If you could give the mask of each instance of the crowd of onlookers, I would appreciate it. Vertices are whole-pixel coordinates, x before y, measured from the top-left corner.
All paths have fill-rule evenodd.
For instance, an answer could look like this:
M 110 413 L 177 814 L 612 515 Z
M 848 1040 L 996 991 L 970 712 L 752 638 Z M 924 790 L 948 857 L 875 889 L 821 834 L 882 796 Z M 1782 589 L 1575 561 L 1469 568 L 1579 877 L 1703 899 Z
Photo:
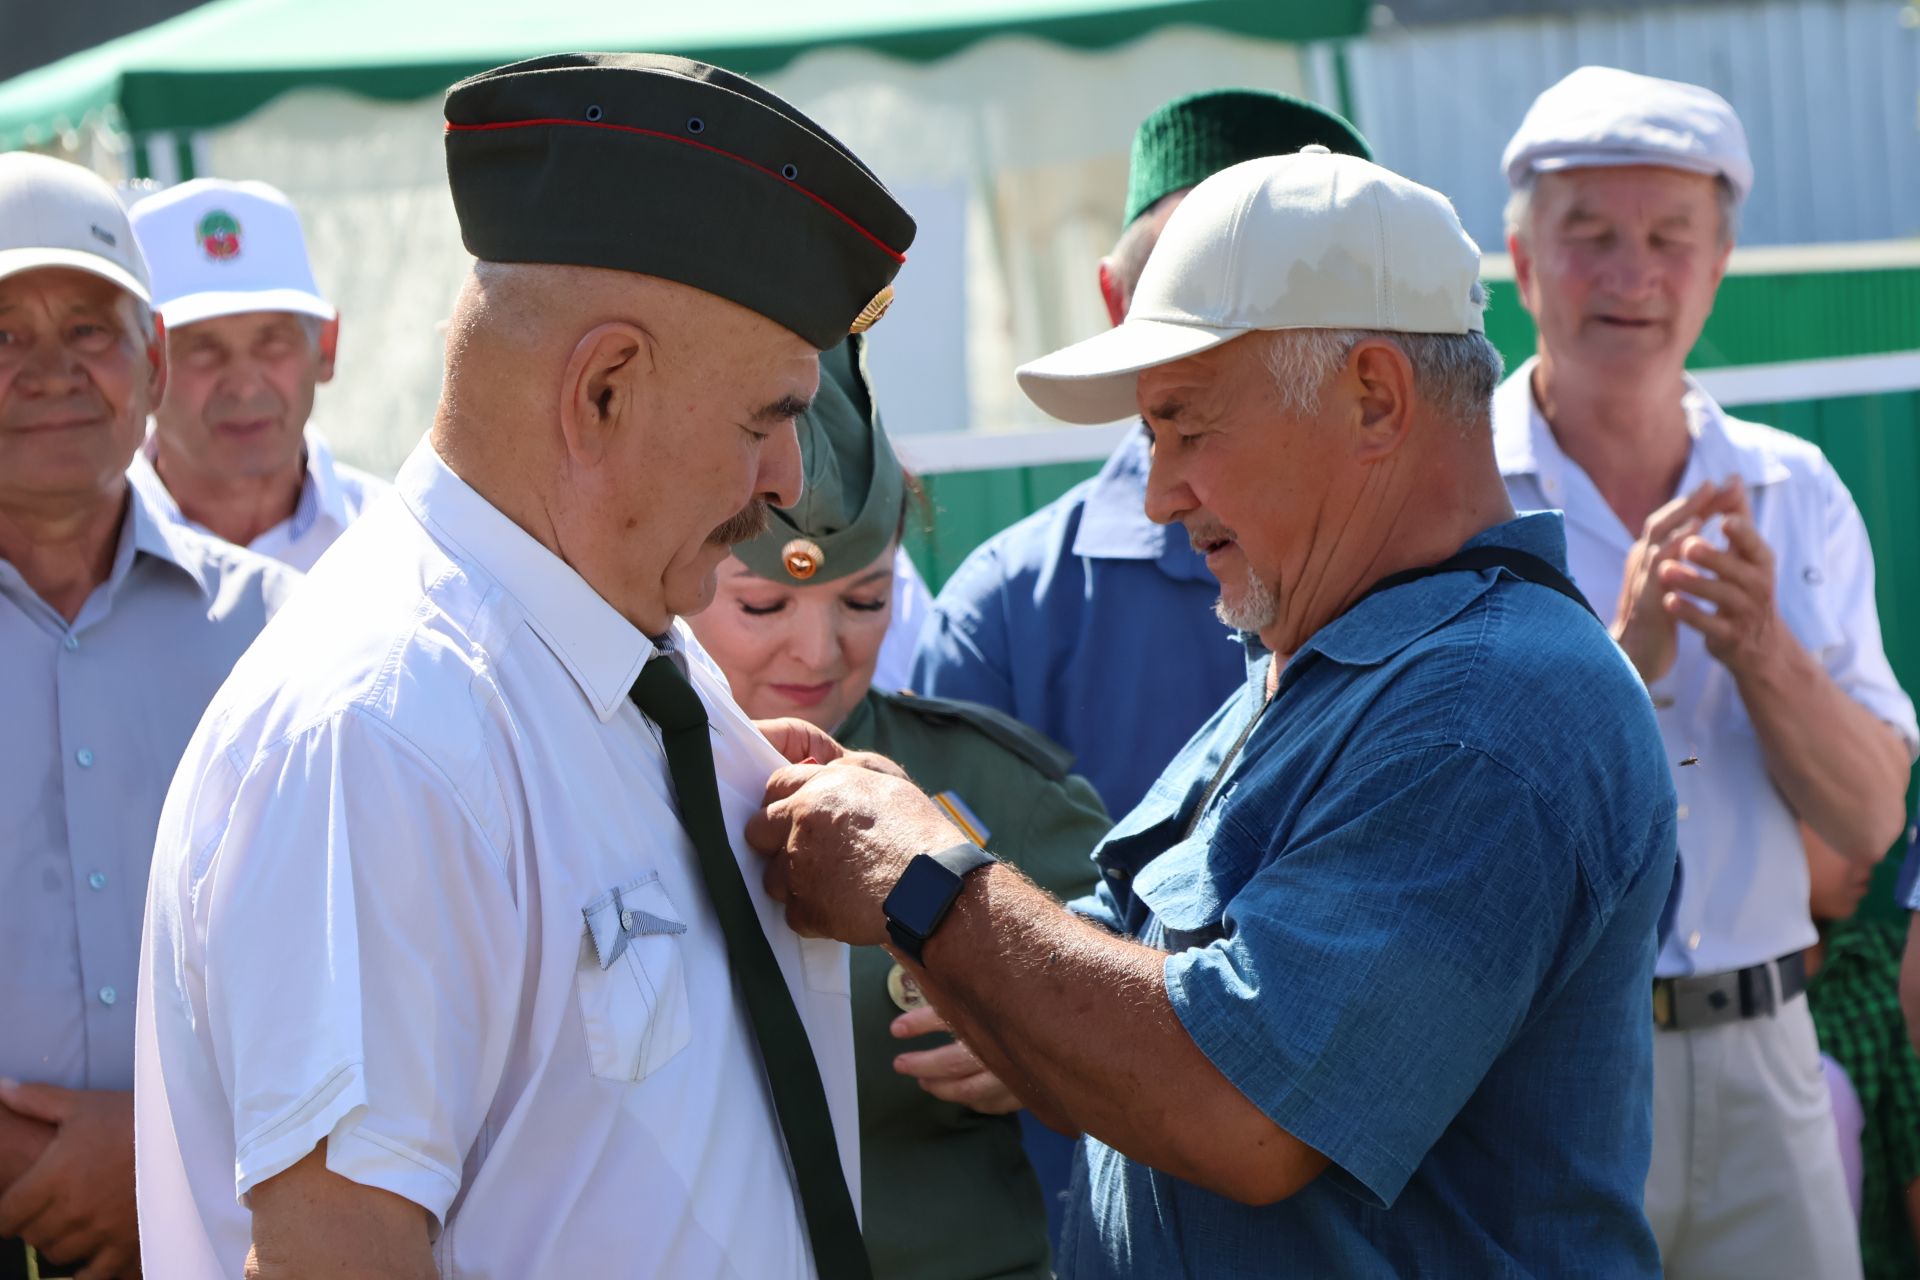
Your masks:
M 1916 717 L 1883 652 L 1865 524 L 1817 447 L 1726 412 L 1684 373 L 1751 200 L 1767 198 L 1733 107 L 1706 89 L 1589 67 L 1544 90 L 1500 159 L 1517 291 L 1538 328 L 1538 353 L 1505 375 L 1475 326 L 1482 292 L 1437 305 L 1449 242 L 1418 187 L 1377 174 L 1366 139 L 1330 111 L 1277 93 L 1226 89 L 1171 101 L 1135 131 L 1124 221 L 1111 255 L 1085 266 L 1123 342 L 1201 333 L 1131 359 L 1120 413 L 1106 413 L 1093 374 L 1040 362 L 1022 374 L 1041 406 L 1070 419 L 1145 415 L 1093 478 L 979 546 L 931 601 L 901 546 L 915 491 L 887 441 L 858 336 L 829 345 L 799 418 L 799 465 L 752 487 L 781 501 L 726 535 L 716 584 L 667 590 L 646 653 L 673 654 L 708 706 L 729 827 L 728 753 L 758 760 L 714 707 L 895 760 L 958 830 L 1118 937 L 1227 956 L 1243 1003 L 1209 1004 L 1199 966 L 1165 976 L 1183 1026 L 1262 1115 L 1319 1156 L 1305 1177 L 1370 1213 L 1322 1254 L 1368 1275 L 1407 1256 L 1354 1244 L 1407 1214 L 1442 1241 L 1456 1195 L 1515 1274 L 1545 1274 L 1555 1223 L 1505 1224 L 1508 1183 L 1632 1183 L 1661 1267 L 1673 1276 L 1920 1276 L 1920 971 L 1902 929 L 1859 907 L 1874 867 L 1903 836 Z M 332 950 L 341 918 L 502 921 L 556 888 L 524 869 L 508 900 L 372 868 L 382 814 L 408 807 L 413 770 L 463 797 L 406 839 L 472 822 L 486 839 L 446 836 L 445 858 L 513 862 L 517 816 L 602 787 L 502 694 L 474 703 L 540 777 L 473 802 L 453 738 L 430 743 L 437 686 L 367 638 L 354 653 L 385 755 L 233 701 L 305 675 L 261 670 L 349 613 L 412 616 L 370 564 L 410 560 L 415 520 L 450 557 L 426 598 L 491 648 L 459 673 L 473 687 L 527 659 L 504 639 L 527 617 L 609 726 L 639 701 L 674 769 L 640 818 L 701 836 L 669 721 L 584 595 L 598 586 L 513 550 L 498 513 L 578 569 L 586 536 L 543 498 L 496 500 L 533 455 L 524 441 L 441 428 L 394 485 L 335 460 L 320 432 L 343 321 L 316 284 L 294 207 L 265 183 L 202 178 L 132 198 L 65 161 L 0 155 L 0 701 L 7 732 L 0 853 L 0 1276 L 116 1276 L 230 1266 L 216 1229 L 136 1228 L 136 1105 L 142 1208 L 254 1196 L 331 1134 L 327 1168 L 427 1208 L 437 1249 L 483 1237 L 488 1145 L 533 1141 L 459 1074 L 400 1086 L 354 1059 L 263 1102 L 245 1081 L 303 1058 L 298 1022 L 247 1021 L 278 1004 L 371 1040 L 445 1018 L 434 1047 L 547 1090 L 542 1037 L 581 1037 L 596 1088 L 648 1079 L 707 1033 L 680 969 L 753 972 L 732 938 L 698 953 L 680 885 L 643 876 L 564 912 L 575 932 L 550 945 L 582 974 L 562 1013 L 533 1000 L 498 1034 L 433 986 L 446 954 Z M 1253 517 L 1231 522 L 1182 460 L 1228 417 L 1154 372 L 1256 330 L 1300 333 L 1248 363 L 1287 412 L 1310 417 L 1339 393 L 1374 404 L 1369 342 L 1393 338 L 1432 427 L 1465 442 L 1460 485 L 1435 454 L 1433 492 L 1564 515 L 1564 548 L 1529 531 L 1511 545 L 1594 611 L 1646 696 L 1665 775 L 1620 805 L 1655 814 L 1644 868 L 1539 872 L 1435 889 L 1452 840 L 1503 829 L 1499 804 L 1455 810 L 1432 796 L 1453 774 L 1357 773 L 1326 831 L 1371 830 L 1365 789 L 1407 788 L 1439 826 L 1383 836 L 1373 875 L 1403 886 L 1404 919 L 1320 909 L 1300 884 L 1234 910 L 1135 851 L 1211 847 L 1214 867 L 1241 856 L 1231 795 L 1294 785 L 1258 769 L 1276 718 L 1323 715 L 1302 691 L 1328 663 L 1388 672 L 1434 632 L 1357 595 L 1309 628 L 1297 593 L 1272 599 Z M 852 942 L 850 1055 L 822 1048 L 819 1014 L 797 999 L 829 1100 L 856 1081 L 860 1179 L 850 1179 L 875 1274 L 904 1277 L 1076 1274 L 1234 1274 L 1283 1209 L 1245 1206 L 1235 1183 L 1071 1097 L 1060 1055 L 982 1015 L 990 996 L 941 991 L 938 965 L 824 928 Z M 538 377 L 564 371 L 568 458 L 661 446 L 592 436 L 592 413 L 635 396 L 592 326 L 548 368 L 531 364 L 549 318 L 586 316 L 583 289 L 515 276 L 523 257 L 486 252 L 449 333 L 449 397 L 532 413 Z M 1418 991 L 1297 1052 L 1335 1076 L 1363 1048 L 1398 1054 L 1383 1078 L 1473 1076 L 1379 1100 L 1381 1132 L 1347 1135 L 1250 1075 L 1266 1051 L 1205 1022 L 1251 1026 L 1292 986 L 1320 1019 L 1365 1005 L 1359 990 Z M 1614 1062 L 1635 1128 L 1503 1133 L 1524 1159 L 1443 1138 L 1510 1071 L 1546 1019 Z M 397 1093 L 436 1107 L 476 1118 L 437 1162 L 400 1139 L 347 1128 Z M 1622 1007 L 1561 1007 L 1617 941 L 1595 923 L 1657 908 L 1658 926 L 1606 963 Z M 739 1207 L 706 1245 L 681 1242 L 619 1274 L 726 1274 Z M 299 884 L 248 891 L 242 847 L 324 845 Z M 1555 1274 L 1646 1264 L 1638 1237 L 1597 1227 Z M 1322 494 L 1280 487 L 1244 509 L 1311 543 Z M 667 277 L 774 318 L 789 339 L 813 319 L 642 260 L 616 269 Z M 1269 217 L 1305 263 L 1206 253 Z M 1391 279 L 1343 312 L 1338 281 L 1377 244 Z M 1488 740 L 1543 714 L 1521 684 L 1509 704 L 1478 708 Z M 520 562 L 491 594 L 433 595 L 492 557 Z M 1301 193 L 1245 165 L 1281 155 L 1327 168 Z M 474 957 L 478 982 L 533 992 L 533 971 Z M 627 964 L 650 990 L 636 1017 L 604 982 Z M 1315 200 L 1365 234 L 1316 246 Z M 691 1221 L 740 1196 L 707 1187 L 674 1200 Z M 1299 951 L 1232 947 L 1291 918 Z M 812 939 L 770 958 L 814 986 Z M 287 779 L 357 777 L 325 805 Z M 1609 813 L 1541 810 L 1598 840 Z M 465 191 L 462 218 L 509 195 L 502 180 Z M 353 983 L 390 987 L 392 1003 L 336 1004 Z M 1474 953 L 1542 923 L 1528 953 Z M 1607 1207 L 1571 1196 L 1562 1213 L 1603 1224 Z M 1427 1256 L 1421 1274 L 1479 1274 L 1455 1258 Z M 1271 1226 L 1282 1250 L 1307 1250 L 1308 1228 Z M 706 106 L 690 131 L 719 137 L 731 121 Z M 817 1262 L 827 1230 L 811 1202 L 803 1213 Z M 1415 940 L 1373 954 L 1359 940 L 1395 931 Z M 181 1130 L 231 1105 L 224 1133 Z M 1287 1212 L 1337 1213 L 1286 1189 Z M 801 1140 L 774 1099 L 802 1183 Z M 1910 858 L 1900 906 L 1920 907 Z M 660 1124 L 628 1143 L 674 1145 Z M 1678 847 L 1670 891 L 1656 852 Z

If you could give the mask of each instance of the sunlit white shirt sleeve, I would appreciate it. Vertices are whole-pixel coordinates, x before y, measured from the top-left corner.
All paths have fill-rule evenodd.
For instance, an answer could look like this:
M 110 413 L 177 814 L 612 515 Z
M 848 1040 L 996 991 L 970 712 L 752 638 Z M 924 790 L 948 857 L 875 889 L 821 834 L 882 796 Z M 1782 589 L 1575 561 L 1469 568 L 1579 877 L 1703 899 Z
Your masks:
M 326 1141 L 329 1170 L 420 1204 L 442 1222 L 460 1187 L 462 1161 L 480 1131 L 510 1044 L 524 944 L 495 820 L 484 813 L 488 779 L 450 779 L 383 720 L 350 708 L 261 752 L 237 785 L 230 824 L 213 849 L 205 879 L 219 882 L 204 929 L 207 1016 L 215 1059 L 234 1114 L 236 1192 L 242 1197 Z
M 1893 727 L 1903 737 L 1910 760 L 1920 748 L 1913 703 L 1897 682 L 1884 651 L 1875 597 L 1875 571 L 1867 531 L 1862 517 L 1848 490 L 1823 457 L 1818 477 L 1824 498 L 1826 566 L 1822 583 L 1812 584 L 1825 598 L 1823 614 L 1834 623 L 1815 655 L 1837 685 L 1854 700 Z

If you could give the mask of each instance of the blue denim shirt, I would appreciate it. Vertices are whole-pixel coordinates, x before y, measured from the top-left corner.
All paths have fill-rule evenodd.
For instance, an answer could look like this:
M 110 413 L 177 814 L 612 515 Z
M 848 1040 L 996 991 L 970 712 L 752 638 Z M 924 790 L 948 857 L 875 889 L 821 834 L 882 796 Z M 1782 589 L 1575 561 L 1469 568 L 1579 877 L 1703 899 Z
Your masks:
M 1675 798 L 1649 698 L 1593 616 L 1556 592 L 1490 571 L 1432 576 L 1365 599 L 1304 644 L 1217 792 L 1183 839 L 1193 809 L 1264 694 L 1265 662 L 1192 740 L 1143 801 L 1095 852 L 1105 880 L 1074 908 L 1166 952 L 1165 989 L 1185 1029 L 1223 1075 L 1277 1125 L 1330 1158 L 1329 1169 L 1289 1201 L 1250 1208 L 1130 1160 L 1090 1137 L 1082 1145 L 1059 1264 L 1061 1277 L 1655 1276 L 1660 1262 L 1640 1201 L 1651 1148 L 1651 988 L 1658 921 L 1676 870 Z M 1548 512 L 1501 524 L 1468 543 L 1512 546 L 1565 566 L 1561 517 Z
M 1245 679 L 1245 651 L 1212 612 L 1219 586 L 1181 529 L 1156 525 L 1143 514 L 1150 458 L 1145 431 L 1130 432 L 1096 476 L 978 547 L 941 590 L 920 638 L 910 685 L 917 692 L 988 704 L 1041 731 L 1075 754 L 1075 770 L 1091 781 L 1111 814 L 1134 807 L 1196 728 Z M 1150 682 L 1139 678 L 1150 667 L 1158 673 Z

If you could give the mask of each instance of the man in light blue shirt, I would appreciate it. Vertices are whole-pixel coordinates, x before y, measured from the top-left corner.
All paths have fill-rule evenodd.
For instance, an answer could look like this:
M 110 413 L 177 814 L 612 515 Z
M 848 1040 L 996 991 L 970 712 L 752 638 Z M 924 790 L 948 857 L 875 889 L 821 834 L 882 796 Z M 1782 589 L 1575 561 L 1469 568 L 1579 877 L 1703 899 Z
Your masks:
M 0 655 L 0 812 L 7 824 L 0 870 L 0 1278 L 28 1275 L 27 1245 L 40 1250 L 39 1275 L 132 1274 L 138 1258 L 133 1209 L 132 1112 L 134 1001 L 148 868 L 160 809 L 176 764 L 208 701 L 298 575 L 268 560 L 158 519 L 124 474 L 165 374 L 149 308 L 145 266 L 111 187 L 79 167 L 35 155 L 0 154 Z
M 1095 477 L 976 548 L 943 588 L 920 640 L 911 686 L 923 693 L 983 703 L 1019 718 L 1067 747 L 1114 815 L 1131 809 L 1207 713 L 1245 679 L 1244 649 L 1212 613 L 1218 584 L 1182 533 L 1149 520 L 1144 509 L 1151 445 L 1147 433 L 1129 433 Z M 1099 284 L 1113 324 L 1119 324 L 1161 231 L 1190 188 L 1213 173 L 1246 159 L 1294 152 L 1309 143 L 1368 158 L 1368 145 L 1346 121 L 1314 104 L 1275 92 L 1234 89 L 1193 94 L 1166 104 L 1140 125 L 1133 142 L 1123 234 L 1099 269 Z M 1186 660 L 1143 685 L 1136 674 L 1162 654 L 1178 651 Z M 1126 700 L 1111 696 L 1117 682 L 1130 690 Z
M 952 1073 L 989 1069 L 1053 1124 L 1086 1134 L 1057 1271 L 1068 1280 L 1240 1276 L 1656 1276 L 1660 1263 L 1640 1199 L 1651 1146 L 1651 983 L 1656 927 L 1675 875 L 1674 799 L 1651 706 L 1632 669 L 1566 575 L 1563 527 L 1555 514 L 1515 517 L 1494 461 L 1488 413 L 1501 362 L 1484 337 L 1478 251 L 1443 197 L 1364 160 L 1310 151 L 1233 166 L 1198 186 L 1173 218 L 1124 325 L 1021 369 L 1023 388 L 1055 417 L 1097 423 L 1135 405 L 1155 437 L 1146 509 L 1206 549 L 1226 620 L 1261 639 L 1266 656 L 1096 852 L 1103 885 L 1067 910 L 1007 868 L 973 853 L 909 781 L 845 760 L 777 772 L 747 838 L 769 858 L 766 882 L 798 930 L 888 943 L 959 1036 Z M 1189 655 L 1160 653 L 1110 693 L 1119 702 Z

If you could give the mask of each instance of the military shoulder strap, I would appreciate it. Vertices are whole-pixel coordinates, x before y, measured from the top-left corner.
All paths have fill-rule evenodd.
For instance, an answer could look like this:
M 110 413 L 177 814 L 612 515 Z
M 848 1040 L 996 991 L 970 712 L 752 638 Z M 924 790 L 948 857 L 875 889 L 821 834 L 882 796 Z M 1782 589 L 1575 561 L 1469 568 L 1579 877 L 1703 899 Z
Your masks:
M 898 693 L 881 695 L 892 705 L 933 724 L 962 725 L 972 728 L 1039 771 L 1050 781 L 1059 782 L 1067 777 L 1074 759 L 1072 754 L 1040 732 L 994 708 L 975 703 L 920 695 L 903 690 Z

